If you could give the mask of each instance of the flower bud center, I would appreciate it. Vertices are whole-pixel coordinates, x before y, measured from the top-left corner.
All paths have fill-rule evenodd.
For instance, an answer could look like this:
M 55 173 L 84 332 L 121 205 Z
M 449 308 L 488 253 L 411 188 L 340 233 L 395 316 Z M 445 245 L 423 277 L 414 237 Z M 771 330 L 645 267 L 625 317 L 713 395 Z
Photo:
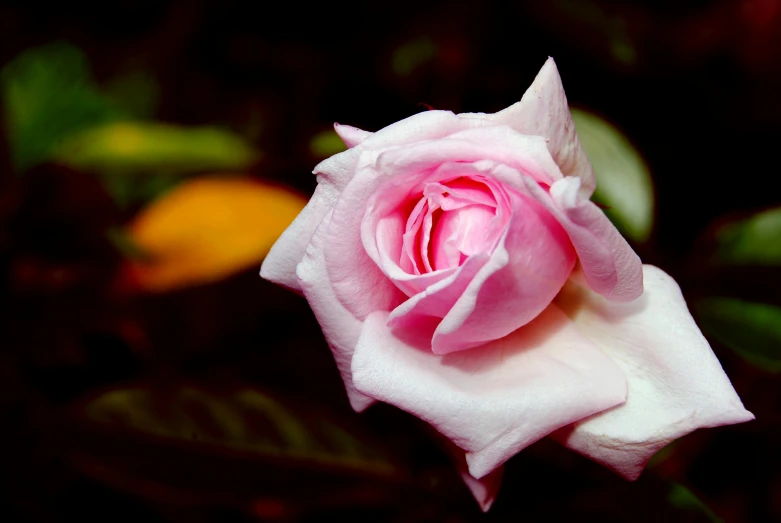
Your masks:
M 497 202 L 491 190 L 483 183 L 473 178 L 459 178 L 445 182 L 431 182 L 426 184 L 418 201 L 408 218 L 404 235 L 404 245 L 402 256 L 406 256 L 415 273 L 421 274 L 460 266 L 471 255 L 492 250 L 496 239 L 491 227 L 492 221 L 496 218 Z

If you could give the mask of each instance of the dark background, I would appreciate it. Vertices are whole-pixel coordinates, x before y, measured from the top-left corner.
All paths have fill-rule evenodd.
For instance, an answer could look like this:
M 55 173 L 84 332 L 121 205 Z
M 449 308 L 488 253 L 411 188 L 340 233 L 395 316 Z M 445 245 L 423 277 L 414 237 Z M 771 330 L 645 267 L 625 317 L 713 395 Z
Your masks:
M 492 512 L 483 517 L 443 452 L 421 422 L 382 404 L 356 416 L 349 408 L 328 350 L 305 300 L 257 278 L 260 258 L 216 280 L 153 293 L 126 279 L 132 258 L 107 232 L 131 223 L 152 197 L 120 203 L 102 175 L 48 158 L 23 167 L 13 163 L 14 130 L 7 125 L 0 154 L 0 515 L 2 521 L 140 521 L 155 522 L 375 520 L 380 521 L 767 521 L 781 518 L 779 383 L 775 368 L 744 357 L 729 335 L 708 338 L 755 422 L 693 433 L 664 451 L 634 484 L 546 440 L 509 461 L 503 486 Z M 650 240 L 635 246 L 645 262 L 659 265 L 678 280 L 690 305 L 710 296 L 727 296 L 781 306 L 781 275 L 776 264 L 717 265 L 718 226 L 781 203 L 773 182 L 779 174 L 778 145 L 781 138 L 781 2 L 777 0 L 665 1 L 534 0 L 510 2 L 321 2 L 317 4 L 195 1 L 41 2 L 31 0 L 0 5 L 0 63 L 7 64 L 25 50 L 67 41 L 86 55 L 97 87 L 126 71 L 142 71 L 155 87 L 147 119 L 185 126 L 218 126 L 232 130 L 264 155 L 235 174 L 291 187 L 306 195 L 314 189 L 313 167 L 320 159 L 311 141 L 336 121 L 373 131 L 431 106 L 456 112 L 495 112 L 518 100 L 548 56 L 555 58 L 571 104 L 597 112 L 620 127 L 647 160 L 656 188 L 656 223 Z M 769 348 L 762 358 L 779 361 L 778 340 L 749 326 L 740 339 Z M 402 49 L 411 49 L 413 65 L 405 69 Z M 177 181 L 209 174 L 196 168 Z M 52 111 L 51 123 L 65 117 Z

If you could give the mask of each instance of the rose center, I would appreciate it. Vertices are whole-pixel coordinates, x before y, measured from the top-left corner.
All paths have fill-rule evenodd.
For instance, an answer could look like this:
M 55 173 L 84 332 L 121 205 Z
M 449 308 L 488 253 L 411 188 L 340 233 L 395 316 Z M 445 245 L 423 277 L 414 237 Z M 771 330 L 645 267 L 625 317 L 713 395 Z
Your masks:
M 492 250 L 495 240 L 490 233 L 492 220 L 496 217 L 497 202 L 487 185 L 471 178 L 459 178 L 445 183 L 435 182 L 427 183 L 417 203 L 409 215 L 405 229 L 401 265 L 410 272 L 421 274 L 460 266 L 471 255 Z

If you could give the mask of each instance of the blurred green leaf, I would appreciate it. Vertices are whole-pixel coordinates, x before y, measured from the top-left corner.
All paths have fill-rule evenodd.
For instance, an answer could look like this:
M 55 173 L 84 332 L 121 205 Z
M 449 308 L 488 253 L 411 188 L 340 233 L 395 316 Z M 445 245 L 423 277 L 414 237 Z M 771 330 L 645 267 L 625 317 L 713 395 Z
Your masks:
M 65 423 L 57 434 L 58 439 L 67 441 L 65 457 L 71 465 L 86 475 L 108 486 L 165 504 L 184 506 L 232 506 L 243 509 L 266 499 L 285 506 L 289 515 L 304 512 L 321 513 L 322 507 L 353 506 L 357 503 L 392 507 L 400 496 L 420 487 L 416 480 L 387 453 L 381 445 L 348 418 L 336 417 L 318 405 L 294 405 L 286 399 L 247 386 L 213 389 L 203 385 L 170 382 L 164 385 L 136 384 L 111 389 L 72 405 L 63 419 Z
M 716 261 L 735 264 L 781 265 L 781 207 L 758 213 L 747 219 L 729 223 L 721 227 L 716 233 L 718 246 L 715 256 Z
M 92 80 L 87 60 L 81 51 L 70 44 L 59 42 L 28 50 L 17 56 L 0 71 L 0 84 L 5 111 L 11 152 L 14 166 L 18 171 L 23 171 L 47 159 L 54 148 L 65 138 L 74 132 L 98 124 L 116 120 L 122 116 L 121 112 L 105 97 L 98 91 Z
M 705 515 L 714 523 L 722 523 L 722 519 L 720 518 L 687 487 L 679 483 L 672 483 L 668 496 L 668 502 L 672 505 L 680 509 L 697 511 Z
M 400 76 L 408 76 L 418 67 L 428 61 L 432 60 L 437 55 L 437 45 L 428 37 L 421 37 L 405 43 L 398 47 L 394 52 L 392 56 L 392 69 L 394 73 Z
M 310 150 L 316 158 L 326 158 L 338 153 L 346 150 L 347 148 L 344 143 L 335 131 L 331 130 L 327 130 L 319 133 L 313 137 L 310 143 Z
M 654 196 L 653 185 L 649 169 L 640 154 L 621 131 L 595 114 L 582 110 L 572 109 L 572 116 L 581 142 L 594 168 L 597 180 L 595 200 L 608 206 L 606 213 L 624 235 L 640 243 L 647 240 L 652 231 L 654 219 Z
M 152 171 L 159 174 L 168 174 L 220 170 L 246 170 L 260 155 L 240 137 L 226 130 L 212 127 L 189 128 L 159 123 L 117 122 L 92 128 L 71 137 L 57 149 L 56 160 L 75 168 L 111 173 L 132 173 L 142 171 Z
M 701 300 L 696 306 L 704 329 L 719 341 L 753 364 L 770 372 L 781 372 L 781 308 L 766 304 L 750 302 L 731 298 L 715 297 Z
M 139 387 L 113 390 L 105 393 L 85 405 L 85 413 L 88 420 L 175 440 L 197 441 L 239 451 L 276 459 L 283 458 L 288 462 L 308 463 L 346 471 L 353 470 L 382 476 L 395 474 L 396 468 L 390 460 L 372 447 L 364 443 L 324 415 L 304 415 L 270 395 L 248 388 L 220 395 L 195 387 L 183 386 L 172 389 L 160 389 Z

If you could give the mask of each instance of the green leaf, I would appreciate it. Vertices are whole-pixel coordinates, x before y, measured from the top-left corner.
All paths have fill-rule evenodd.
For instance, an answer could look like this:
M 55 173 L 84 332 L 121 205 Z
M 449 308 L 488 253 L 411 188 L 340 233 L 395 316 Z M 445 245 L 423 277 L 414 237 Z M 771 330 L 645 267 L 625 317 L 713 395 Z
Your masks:
M 13 164 L 18 171 L 22 171 L 48 159 L 52 151 L 65 138 L 74 132 L 94 125 L 115 120 L 122 116 L 121 112 L 105 97 L 100 93 L 92 80 L 87 60 L 81 51 L 68 43 L 59 42 L 28 50 L 17 56 L 0 71 L 0 82 Z
M 714 523 L 722 523 L 722 519 L 720 518 L 688 488 L 682 484 L 673 482 L 668 495 L 668 502 L 675 507 L 686 510 L 698 511 L 708 517 Z
M 716 231 L 716 237 L 718 245 L 715 255 L 715 261 L 732 264 L 767 265 L 772 266 L 781 264 L 781 207 L 758 213 L 747 219 L 726 224 Z
M 309 413 L 305 415 L 276 398 L 251 388 L 242 388 L 229 393 L 217 394 L 191 385 L 171 389 L 136 387 L 111 390 L 86 403 L 84 411 L 89 422 L 103 424 L 173 440 L 195 441 L 265 458 L 282 459 L 289 463 L 326 467 L 344 472 L 351 471 L 380 476 L 394 475 L 397 471 L 392 462 L 380 452 L 351 434 L 350 430 L 324 415 Z
M 573 108 L 571 112 L 581 143 L 593 166 L 597 181 L 595 200 L 608 206 L 606 213 L 623 234 L 633 240 L 641 243 L 647 240 L 652 231 L 654 219 L 654 196 L 653 185 L 649 169 L 639 152 L 619 129 L 593 113 Z
M 756 366 L 773 373 L 781 372 L 781 308 L 771 305 L 721 297 L 702 299 L 696 306 L 703 327 L 706 332 Z
M 240 137 L 226 130 L 213 127 L 200 127 L 190 128 L 160 123 L 118 122 L 92 128 L 73 136 L 57 149 L 56 160 L 75 168 L 117 174 L 123 173 L 150 172 L 168 175 L 203 171 L 247 169 L 260 155 Z

